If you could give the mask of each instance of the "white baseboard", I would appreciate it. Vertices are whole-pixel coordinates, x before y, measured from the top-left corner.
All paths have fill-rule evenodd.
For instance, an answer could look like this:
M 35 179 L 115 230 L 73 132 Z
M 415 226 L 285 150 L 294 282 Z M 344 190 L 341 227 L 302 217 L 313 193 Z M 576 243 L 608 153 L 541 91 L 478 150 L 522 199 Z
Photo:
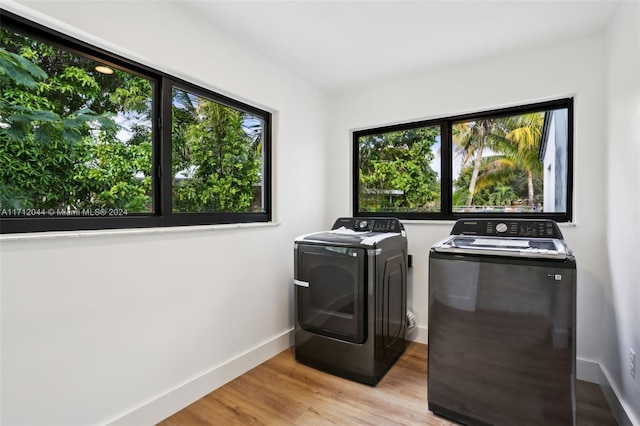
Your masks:
M 202 375 L 179 386 L 174 389 L 107 423 L 110 426 L 153 425 L 159 422 L 225 384 L 293 345 L 294 333 L 291 329 L 214 368 Z
M 179 386 L 174 389 L 107 423 L 109 426 L 154 425 L 223 385 L 286 349 L 294 344 L 294 330 L 291 329 L 216 367 L 204 374 Z M 620 392 L 612 383 L 609 374 L 598 362 L 581 359 L 577 359 L 576 368 L 576 375 L 579 380 L 583 380 L 600 385 L 610 407 L 620 426 L 640 426 L 638 420 L 633 417 L 630 410 L 626 409 L 626 404 L 619 398 Z M 418 326 L 407 335 L 407 339 L 419 343 L 428 344 L 428 328 Z
M 602 371 L 599 363 L 582 359 L 576 359 L 576 373 L 577 379 L 585 381 L 592 383 L 601 384 L 602 380 Z
M 108 422 L 107 426 L 154 425 L 187 406 L 272 357 L 294 344 L 294 330 L 292 329 L 212 369 L 204 374 L 189 381 L 164 394 L 159 396 L 120 416 Z M 426 327 L 417 327 L 406 336 L 408 340 L 426 344 L 428 335 Z
M 427 344 L 428 342 L 428 330 L 426 327 L 416 326 L 413 330 L 406 334 L 406 340 L 414 341 L 418 343 Z
M 598 384 L 602 390 L 612 412 L 620 426 L 640 426 L 640 421 L 634 417 L 631 410 L 627 406 L 623 399 L 619 397 L 621 394 L 619 389 L 615 385 L 607 371 L 599 362 L 577 359 L 576 374 L 578 379 Z

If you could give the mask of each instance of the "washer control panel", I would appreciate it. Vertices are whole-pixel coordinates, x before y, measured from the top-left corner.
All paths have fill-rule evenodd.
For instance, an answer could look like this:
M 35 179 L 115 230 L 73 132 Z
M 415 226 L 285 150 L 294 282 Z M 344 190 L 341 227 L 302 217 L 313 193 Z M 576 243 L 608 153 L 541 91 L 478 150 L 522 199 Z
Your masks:
M 450 235 L 470 235 L 493 236 L 550 238 L 563 239 L 562 234 L 556 222 L 552 220 L 520 219 L 513 220 L 503 219 L 460 219 L 454 225 Z
M 350 218 L 341 218 L 337 219 L 332 228 L 333 229 L 345 228 L 360 232 L 400 233 L 404 228 L 401 222 L 396 218 L 374 217 L 354 217 Z

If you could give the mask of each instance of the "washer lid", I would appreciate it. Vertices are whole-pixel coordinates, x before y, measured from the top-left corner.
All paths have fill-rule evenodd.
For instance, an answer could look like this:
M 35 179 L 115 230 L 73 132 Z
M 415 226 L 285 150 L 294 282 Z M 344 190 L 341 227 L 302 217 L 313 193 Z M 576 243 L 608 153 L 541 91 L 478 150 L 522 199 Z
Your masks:
M 563 240 L 551 238 L 538 238 L 502 237 L 455 235 L 447 238 L 435 244 L 432 248 L 437 252 L 463 254 L 469 254 L 503 256 L 537 258 L 566 259 L 569 251 Z

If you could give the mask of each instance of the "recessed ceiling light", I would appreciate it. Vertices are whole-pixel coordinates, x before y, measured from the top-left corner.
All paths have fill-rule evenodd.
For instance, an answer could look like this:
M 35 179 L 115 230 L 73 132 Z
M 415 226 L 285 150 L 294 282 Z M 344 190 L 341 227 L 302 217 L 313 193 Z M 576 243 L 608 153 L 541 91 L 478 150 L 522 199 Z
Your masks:
M 95 70 L 99 72 L 104 74 L 109 75 L 114 73 L 114 71 L 113 69 L 106 66 L 105 66 L 100 65 L 95 67 Z

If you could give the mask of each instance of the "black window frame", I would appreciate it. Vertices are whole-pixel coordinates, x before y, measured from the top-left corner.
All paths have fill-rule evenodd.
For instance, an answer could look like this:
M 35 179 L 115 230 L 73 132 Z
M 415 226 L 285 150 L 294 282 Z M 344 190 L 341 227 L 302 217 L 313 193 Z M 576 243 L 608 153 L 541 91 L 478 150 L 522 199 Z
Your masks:
M 573 218 L 574 140 L 574 97 L 568 97 L 549 101 L 539 102 L 466 114 L 365 129 L 352 132 L 352 209 L 354 217 L 384 217 L 393 216 L 403 220 L 423 220 L 446 221 L 455 220 L 463 218 L 490 218 L 517 219 L 521 218 L 532 219 L 549 219 L 559 222 L 571 222 Z M 568 116 L 567 179 L 566 212 L 543 212 L 527 213 L 521 212 L 499 213 L 454 213 L 452 200 L 453 196 L 453 142 L 452 129 L 454 124 L 468 121 L 503 117 L 563 108 L 567 108 Z M 372 212 L 360 210 L 360 192 L 359 188 L 360 154 L 359 138 L 363 136 L 427 127 L 440 126 L 441 132 L 440 180 L 441 200 L 440 212 L 422 212 L 418 213 L 402 212 Z
M 99 214 L 94 216 L 51 216 L 44 214 L 0 217 L 0 234 L 36 232 L 123 229 L 180 226 L 271 222 L 272 218 L 272 113 L 163 72 L 82 41 L 0 8 L 0 17 L 3 29 L 12 30 L 28 37 L 88 58 L 104 64 L 150 80 L 154 83 L 152 132 L 153 212 L 111 216 Z M 257 116 L 264 121 L 262 148 L 262 181 L 263 211 L 257 212 L 173 213 L 171 196 L 172 184 L 171 106 L 173 86 L 204 96 L 217 103 Z

